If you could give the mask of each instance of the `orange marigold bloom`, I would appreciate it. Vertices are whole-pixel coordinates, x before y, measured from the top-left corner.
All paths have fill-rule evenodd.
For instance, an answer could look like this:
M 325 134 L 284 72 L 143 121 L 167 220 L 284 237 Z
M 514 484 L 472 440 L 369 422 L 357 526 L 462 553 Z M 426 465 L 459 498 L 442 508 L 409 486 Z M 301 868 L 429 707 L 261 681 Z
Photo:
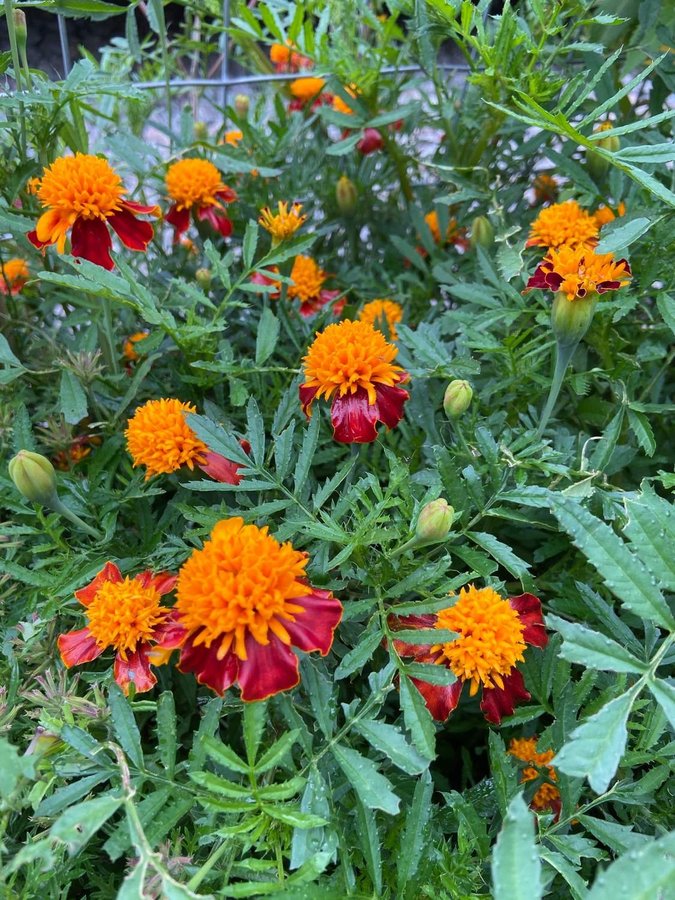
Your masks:
M 303 255 L 298 255 L 294 261 L 290 276 L 293 282 L 288 288 L 287 295 L 290 299 L 300 299 L 300 311 L 303 316 L 310 316 L 317 312 L 326 305 L 336 300 L 340 293 L 338 290 L 325 290 L 323 285 L 328 275 L 316 262 L 313 258 Z M 335 304 L 333 311 L 337 316 L 344 306 L 344 301 L 340 304 Z
M 298 659 L 291 648 L 295 647 L 306 652 L 318 651 L 325 656 L 332 646 L 334 631 L 341 618 L 343 608 L 330 592 L 311 587 L 306 579 L 307 554 L 295 550 L 289 542 L 281 544 L 268 533 L 268 528 L 244 524 L 243 518 L 233 517 L 218 522 L 201 550 L 195 550 L 179 571 L 176 609 L 179 622 L 186 632 L 179 664 L 181 671 L 195 673 L 199 681 L 221 694 L 234 683 L 239 684 L 243 701 L 258 701 L 299 684 Z
M 295 99 L 300 101 L 303 105 L 308 103 L 318 97 L 325 87 L 325 79 L 318 77 L 312 77 L 306 76 L 297 79 L 291 82 L 289 87 L 292 95 Z
M 306 215 L 301 215 L 302 205 L 294 202 L 289 210 L 287 202 L 278 201 L 278 213 L 274 214 L 269 207 L 263 207 L 258 223 L 270 233 L 274 241 L 279 242 L 289 238 L 299 229 L 306 220 Z
M 30 277 L 28 265 L 25 259 L 21 258 L 12 258 L 4 262 L 0 262 L 0 294 L 6 295 L 19 293 L 23 288 Z
M 333 109 L 345 115 L 353 115 L 353 109 L 340 96 L 336 95 L 333 98 L 332 103 Z M 357 87 L 354 83 L 349 86 L 345 86 L 344 90 L 351 98 L 356 98 L 359 92 Z
M 277 72 L 296 72 L 303 68 L 310 68 L 312 65 L 312 61 L 294 50 L 293 46 L 290 42 L 285 45 L 277 43 L 273 44 L 270 49 L 270 59 L 274 66 Z
M 596 254 L 592 249 L 576 248 L 562 246 L 557 250 L 551 249 L 527 283 L 526 291 L 536 288 L 564 293 L 569 301 L 573 301 L 624 287 L 630 279 L 632 272 L 626 259 L 615 261 L 612 254 Z
M 592 214 L 598 227 L 599 228 L 612 221 L 617 217 L 624 217 L 626 210 L 625 204 L 621 201 L 615 211 L 610 207 L 603 204 Z
M 110 225 L 127 247 L 133 250 L 145 251 L 154 234 L 152 224 L 136 219 L 137 214 L 160 215 L 158 206 L 146 206 L 123 199 L 126 192 L 119 177 L 106 160 L 97 156 L 77 153 L 71 157 L 60 157 L 45 169 L 36 192 L 45 211 L 38 220 L 36 228 L 26 236 L 39 250 L 56 243 L 57 252 L 64 254 L 67 234 L 71 230 L 71 251 L 73 256 L 87 259 L 109 270 L 114 266 L 110 253 L 112 241 L 106 224 Z
M 232 146 L 236 146 L 240 143 L 243 138 L 243 131 L 236 129 L 225 131 L 222 142 Z
M 563 203 L 555 204 L 543 209 L 531 225 L 530 234 L 525 246 L 542 246 L 550 248 L 557 248 L 563 246 L 575 246 L 592 247 L 596 244 L 599 229 L 595 219 L 574 200 L 570 200 Z
M 209 161 L 197 158 L 188 158 L 169 165 L 165 180 L 168 194 L 174 202 L 166 216 L 166 220 L 174 227 L 174 242 L 177 242 L 189 226 L 191 210 L 199 221 L 206 221 L 225 238 L 232 234 L 232 223 L 224 211 L 224 205 L 237 199 L 236 193 L 222 182 L 220 171 Z
M 317 335 L 303 360 L 305 381 L 298 390 L 304 413 L 309 417 L 314 399 L 324 397 L 328 399 L 335 394 L 331 407 L 331 418 L 335 440 L 345 443 L 364 443 L 374 441 L 377 436 L 376 423 L 381 421 L 389 428 L 394 428 L 403 417 L 403 407 L 410 394 L 398 385 L 409 381 L 409 375 L 399 366 L 392 363 L 399 350 L 368 322 L 346 321 L 330 325 Z
M 527 643 L 543 648 L 548 641 L 541 612 L 541 603 L 534 595 L 526 594 L 511 598 L 503 598 L 491 588 L 478 589 L 471 585 L 462 589 L 455 604 L 434 614 L 391 617 L 390 624 L 396 630 L 412 628 L 449 630 L 458 634 L 454 640 L 430 645 L 412 644 L 394 639 L 394 647 L 401 656 L 412 657 L 418 662 L 440 664 L 451 670 L 458 680 L 449 685 L 436 685 L 417 679 L 411 679 L 422 695 L 431 714 L 439 721 L 444 721 L 457 706 L 464 683 L 468 681 L 472 697 L 482 688 L 481 709 L 488 721 L 498 724 L 503 716 L 512 714 L 516 703 L 531 699 L 516 664 L 523 660 Z
M 129 421 L 125 436 L 134 467 L 141 465 L 146 467 L 146 480 L 154 475 L 173 473 L 186 464 L 192 471 L 195 465 L 215 480 L 236 485 L 241 481 L 237 465 L 208 449 L 187 424 L 184 414 L 197 412 L 194 406 L 176 399 L 150 400 L 138 409 Z M 241 445 L 247 450 L 249 444 L 245 442 Z
M 59 635 L 58 646 L 63 661 L 67 668 L 97 659 L 108 647 L 115 648 L 114 679 L 127 694 L 132 682 L 139 693 L 150 690 L 157 680 L 150 668 L 153 646 L 162 647 L 166 641 L 170 643 L 182 632 L 176 628 L 174 612 L 161 605 L 161 597 L 174 589 L 176 576 L 165 572 L 157 574 L 146 571 L 132 578 L 124 577 L 116 565 L 109 561 L 87 587 L 75 592 L 75 596 L 84 606 L 88 624 L 84 629 Z
M 535 204 L 551 203 L 555 201 L 558 195 L 559 189 L 558 183 L 554 176 L 546 173 L 540 173 L 535 178 L 533 182 L 533 187 L 535 199 Z
M 386 327 L 389 335 L 392 340 L 397 340 L 396 324 L 402 321 L 403 315 L 403 308 L 397 303 L 389 299 L 374 299 L 365 305 L 361 310 L 358 315 L 359 320 L 368 323 L 377 328 L 379 323 L 386 322 Z
M 454 217 L 449 218 L 444 239 L 442 242 L 441 237 L 438 212 L 434 210 L 425 215 L 424 219 L 431 233 L 433 239 L 436 244 L 452 244 L 465 250 L 469 247 L 469 241 L 465 238 L 466 230 L 459 228 L 457 221 Z
M 140 331 L 129 336 L 126 340 L 123 347 L 123 354 L 124 358 L 131 362 L 137 361 L 140 357 L 134 346 L 138 342 L 143 340 L 148 337 L 149 331 Z
M 508 753 L 529 765 L 522 770 L 521 779 L 521 784 L 539 779 L 544 775 L 549 781 L 541 784 L 534 795 L 530 804 L 531 808 L 537 811 L 551 810 L 558 818 L 561 808 L 560 792 L 557 787 L 549 782 L 557 782 L 557 774 L 554 768 L 550 763 L 555 754 L 553 750 L 537 752 L 537 738 L 513 738 L 510 743 Z

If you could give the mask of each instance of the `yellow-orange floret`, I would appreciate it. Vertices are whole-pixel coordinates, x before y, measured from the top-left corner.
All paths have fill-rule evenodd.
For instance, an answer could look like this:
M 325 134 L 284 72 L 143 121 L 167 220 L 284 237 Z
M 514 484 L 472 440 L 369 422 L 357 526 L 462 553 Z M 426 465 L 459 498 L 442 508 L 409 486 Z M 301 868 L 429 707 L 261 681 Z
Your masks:
M 183 414 L 197 412 L 193 405 L 174 399 L 150 400 L 138 409 L 129 421 L 125 435 L 134 466 L 146 466 L 146 480 L 154 475 L 171 473 L 177 470 L 183 465 L 187 465 L 190 469 L 205 462 L 207 447 L 188 426 Z
M 273 213 L 269 207 L 264 207 L 259 218 L 259 224 L 269 232 L 274 240 L 278 242 L 290 238 L 302 225 L 306 219 L 306 215 L 301 215 L 302 205 L 294 202 L 289 210 L 287 202 L 278 201 L 278 213 Z
M 298 255 L 294 261 L 290 276 L 293 282 L 288 287 L 287 296 L 291 299 L 300 299 L 301 302 L 306 303 L 319 296 L 323 285 L 327 277 L 327 273 L 319 266 L 313 258 L 303 255 Z
M 470 695 L 475 695 L 482 684 L 486 688 L 503 688 L 503 678 L 510 674 L 516 663 L 523 660 L 526 646 L 523 636 L 524 627 L 517 612 L 510 603 L 491 588 L 477 589 L 471 585 L 462 589 L 454 606 L 441 610 L 438 614 L 434 628 L 451 630 L 458 635 L 457 639 L 432 646 L 431 653 L 441 651 L 435 662 L 448 665 L 459 680 L 470 681 Z
M 319 77 L 307 76 L 293 80 L 289 86 L 292 96 L 303 103 L 307 103 L 317 97 L 323 90 L 325 86 L 325 79 Z
M 402 321 L 403 315 L 403 309 L 399 304 L 389 299 L 374 299 L 365 305 L 360 311 L 358 316 L 359 320 L 371 324 L 374 328 L 379 328 L 381 322 L 386 322 L 386 327 L 389 335 L 392 340 L 397 340 L 396 324 Z
M 127 577 L 121 582 L 106 581 L 100 586 L 94 598 L 86 609 L 89 631 L 99 647 L 103 649 L 109 646 L 115 647 L 122 659 L 127 660 L 127 653 L 135 651 L 140 642 L 149 641 L 153 638 L 157 626 L 164 621 L 170 610 L 161 606 L 160 592 L 151 584 L 145 587 L 138 578 L 131 579 Z
M 563 203 L 555 204 L 542 209 L 530 227 L 530 234 L 525 246 L 542 246 L 550 248 L 557 248 L 563 246 L 575 246 L 591 247 L 596 244 L 599 228 L 595 218 L 585 210 L 581 208 L 575 200 L 570 200 Z
M 269 644 L 269 631 L 289 646 L 291 640 L 282 620 L 293 622 L 296 614 L 305 612 L 304 607 L 293 603 L 294 599 L 306 596 L 310 589 L 304 580 L 307 554 L 295 550 L 289 542 L 281 544 L 268 533 L 268 528 L 245 524 L 242 518 L 235 517 L 218 522 L 201 550 L 195 551 L 182 567 L 178 577 L 176 607 L 182 624 L 188 632 L 196 632 L 192 644 L 209 646 L 218 641 L 217 659 L 223 659 L 231 647 L 240 660 L 247 660 L 245 639 L 248 632 L 261 645 Z
M 626 209 L 624 203 L 620 202 L 615 212 L 611 207 L 604 205 L 601 206 L 592 214 L 599 229 L 600 228 L 612 221 L 617 217 L 624 217 Z
M 549 781 L 557 781 L 557 775 L 555 769 L 550 764 L 555 755 L 553 750 L 537 752 L 537 738 L 513 738 L 510 743 L 509 754 L 530 765 L 524 768 L 521 775 L 521 783 L 535 780 L 541 776 L 540 769 L 545 769 Z M 560 791 L 552 784 L 544 783 L 537 790 L 532 800 L 531 806 L 538 810 L 545 810 L 550 808 L 552 804 L 560 799 Z
M 219 199 L 218 194 L 229 189 L 222 181 L 220 172 L 212 163 L 207 160 L 196 158 L 182 159 L 168 167 L 165 180 L 167 192 L 178 210 L 219 205 Z
M 1 264 L 0 269 L 0 293 L 18 293 L 23 287 L 30 277 L 28 265 L 25 259 L 21 258 L 12 258 Z

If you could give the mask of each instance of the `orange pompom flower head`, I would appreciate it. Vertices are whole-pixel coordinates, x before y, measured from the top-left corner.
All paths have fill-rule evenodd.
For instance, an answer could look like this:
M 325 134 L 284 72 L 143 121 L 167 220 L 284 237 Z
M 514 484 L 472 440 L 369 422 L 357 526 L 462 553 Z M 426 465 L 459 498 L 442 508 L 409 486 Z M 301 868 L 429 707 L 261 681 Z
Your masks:
M 159 216 L 159 207 L 143 205 L 124 199 L 126 192 L 119 177 L 106 160 L 97 156 L 77 153 L 73 156 L 60 157 L 45 169 L 36 192 L 45 210 L 37 222 L 36 229 L 26 236 L 40 250 L 54 243 L 58 252 L 64 254 L 67 234 L 71 230 L 71 252 L 73 256 L 86 259 L 109 270 L 115 267 L 110 253 L 112 242 L 107 225 L 112 228 L 128 248 L 138 251 L 145 251 L 154 234 L 152 224 L 136 219 L 139 214 Z
M 194 212 L 197 221 L 206 222 L 224 238 L 232 234 L 232 223 L 224 211 L 224 204 L 230 203 L 237 199 L 236 192 L 223 183 L 218 169 L 208 160 L 197 158 L 187 158 L 170 165 L 167 171 L 165 181 L 168 194 L 174 202 L 166 215 L 166 220 L 175 228 L 174 242 L 178 242 L 182 234 L 188 229 L 190 222 L 190 212 Z
M 303 316 L 308 317 L 316 313 L 328 304 L 333 303 L 340 294 L 340 290 L 327 290 L 322 286 L 329 276 L 316 262 L 313 258 L 303 255 L 298 255 L 294 261 L 290 275 L 293 282 L 288 287 L 287 295 L 291 300 L 296 299 L 300 300 L 300 312 Z M 333 306 L 333 313 L 339 316 L 345 303 L 344 299 Z
M 21 291 L 30 277 L 28 265 L 25 259 L 19 258 L 13 258 L 4 262 L 0 262 L 0 294 L 7 295 L 11 294 L 14 295 Z
M 191 470 L 196 466 L 215 480 L 230 484 L 239 484 L 242 478 L 237 464 L 210 450 L 197 436 L 187 423 L 184 414 L 197 412 L 194 406 L 176 399 L 150 400 L 138 409 L 129 421 L 125 436 L 134 467 L 142 465 L 146 467 L 146 480 L 155 475 L 173 473 L 185 465 Z M 242 441 L 242 447 L 248 452 L 248 442 Z
M 334 631 L 341 619 L 342 607 L 329 591 L 311 587 L 306 578 L 307 554 L 294 549 L 290 543 L 280 543 L 268 533 L 268 528 L 245 524 L 242 518 L 234 517 L 219 521 L 201 550 L 195 550 L 179 571 L 176 610 L 186 636 L 182 644 L 179 665 L 181 672 L 194 672 L 198 680 L 220 694 L 237 682 L 243 701 L 257 701 L 294 687 L 299 683 L 298 659 L 292 647 L 306 652 L 319 651 L 324 657 L 332 647 Z
M 389 337 L 393 340 L 397 340 L 396 324 L 402 321 L 403 315 L 403 309 L 399 304 L 389 299 L 374 299 L 365 305 L 361 310 L 358 315 L 359 320 L 370 324 L 379 330 L 383 330 L 381 326 L 384 324 Z
M 270 49 L 270 60 L 278 73 L 286 73 L 297 72 L 304 68 L 311 68 L 313 64 L 311 60 L 297 52 L 289 41 L 286 45 L 278 43 L 274 43 Z
M 290 83 L 289 88 L 293 99 L 288 107 L 292 111 L 302 110 L 311 103 L 313 109 L 318 106 L 333 100 L 332 95 L 324 95 L 323 90 L 325 86 L 325 79 L 319 77 L 305 76 L 294 80 Z
M 305 381 L 298 389 L 304 413 L 310 418 L 313 400 L 323 396 L 327 399 L 334 395 L 331 408 L 331 417 L 334 439 L 343 443 L 366 443 L 374 441 L 377 436 L 376 424 L 381 421 L 389 428 L 394 428 L 402 418 L 404 405 L 410 394 L 399 385 L 409 381 L 409 375 L 399 366 L 392 364 L 399 350 L 368 322 L 345 321 L 338 324 L 332 324 L 318 334 L 303 360 Z
M 516 663 L 523 661 L 527 644 L 544 648 L 548 642 L 538 597 L 528 594 L 506 599 L 491 588 L 478 589 L 471 585 L 462 589 L 455 604 L 432 614 L 389 617 L 392 630 L 411 629 L 440 629 L 456 632 L 456 639 L 435 644 L 414 644 L 394 639 L 394 647 L 400 656 L 413 658 L 417 662 L 443 665 L 455 675 L 456 681 L 448 685 L 432 684 L 416 678 L 411 679 L 423 697 L 432 716 L 439 721 L 445 721 L 457 705 L 465 682 L 469 682 L 470 696 L 475 696 L 482 687 L 481 709 L 489 722 L 499 724 L 503 716 L 512 714 L 517 703 L 531 699 Z
M 271 234 L 274 243 L 278 243 L 293 236 L 306 220 L 306 215 L 301 214 L 302 205 L 298 203 L 293 203 L 289 210 L 287 202 L 278 201 L 278 213 L 273 213 L 269 207 L 263 207 L 258 221 L 261 226 Z
M 232 146 L 236 146 L 240 143 L 243 138 L 243 132 L 237 129 L 233 129 L 225 132 L 224 137 L 223 135 L 222 143 Z
M 510 742 L 508 753 L 527 765 L 522 769 L 521 778 L 521 783 L 541 781 L 530 801 L 530 808 L 538 812 L 551 811 L 557 820 L 561 810 L 561 801 L 559 789 L 554 784 L 557 780 L 557 774 L 554 768 L 550 763 L 555 754 L 553 750 L 537 751 L 537 737 L 530 738 L 513 738 Z
M 593 216 L 579 206 L 575 200 L 570 200 L 563 203 L 554 204 L 541 210 L 537 217 L 531 225 L 529 238 L 526 242 L 525 247 L 540 246 L 551 248 L 558 248 L 564 246 L 576 247 L 581 246 L 589 248 L 596 245 L 599 228 Z
M 67 668 L 96 660 L 109 646 L 116 650 L 113 672 L 115 680 L 126 694 L 133 682 L 137 693 L 149 691 L 158 681 L 150 668 L 154 653 L 168 645 L 175 646 L 176 638 L 183 633 L 176 625 L 174 611 L 161 605 L 161 597 L 174 589 L 176 576 L 165 572 L 157 574 L 146 571 L 132 578 L 124 577 L 114 563 L 108 562 L 87 587 L 75 592 L 75 596 L 84 606 L 88 624 L 85 628 L 59 635 L 58 646 L 63 661 Z
M 466 237 L 466 229 L 459 227 L 457 221 L 453 216 L 449 218 L 443 239 L 442 240 L 438 213 L 434 210 L 425 215 L 424 220 L 430 232 L 435 243 L 440 246 L 452 244 L 459 249 L 464 250 L 468 249 L 469 245 L 469 241 Z M 420 248 L 421 255 L 426 255 L 424 250 Z
M 558 249 L 551 249 L 534 274 L 528 281 L 526 291 L 537 288 L 563 293 L 568 301 L 583 300 L 594 294 L 600 294 L 623 287 L 631 278 L 631 268 L 625 259 L 615 260 L 611 254 L 597 254 L 591 249 L 575 248 L 563 246 Z

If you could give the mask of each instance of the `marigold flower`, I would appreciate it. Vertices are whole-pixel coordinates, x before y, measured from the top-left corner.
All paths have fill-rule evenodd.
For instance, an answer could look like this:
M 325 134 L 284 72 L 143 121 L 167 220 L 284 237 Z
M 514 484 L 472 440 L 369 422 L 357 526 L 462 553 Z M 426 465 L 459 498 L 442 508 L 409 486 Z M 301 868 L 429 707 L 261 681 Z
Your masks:
M 340 294 L 340 290 L 327 290 L 322 287 L 328 275 L 316 262 L 313 258 L 303 255 L 298 255 L 294 261 L 290 276 L 294 284 L 288 285 L 287 296 L 291 299 L 300 299 L 300 312 L 303 316 L 308 317 L 319 311 L 326 305 L 333 302 Z M 339 315 L 344 305 L 344 299 L 340 304 L 336 303 L 333 309 L 334 314 Z
M 240 143 L 243 138 L 243 131 L 236 129 L 226 131 L 223 137 L 222 143 L 232 146 L 236 146 Z
M 365 443 L 374 441 L 377 436 L 376 424 L 381 421 L 390 429 L 395 427 L 403 416 L 403 407 L 410 394 L 398 385 L 409 381 L 409 375 L 400 366 L 392 364 L 399 350 L 368 322 L 345 321 L 330 325 L 316 336 L 303 361 L 305 381 L 298 389 L 303 412 L 310 418 L 313 399 L 324 396 L 327 400 L 335 393 L 331 408 L 331 416 L 334 440 L 345 443 Z
M 21 258 L 12 258 L 4 262 L 0 262 L 0 294 L 6 295 L 10 294 L 15 295 L 21 291 L 30 277 L 28 265 L 25 259 Z
M 353 109 L 338 94 L 333 97 L 332 103 L 333 109 L 345 115 L 353 115 Z M 352 98 L 356 98 L 359 92 L 357 86 L 353 84 L 352 85 L 344 87 L 344 91 Z
M 270 51 L 270 59 L 274 66 L 277 72 L 296 72 L 303 68 L 309 68 L 313 65 L 311 60 L 304 56 L 294 50 L 293 46 L 290 42 L 286 45 L 276 43 L 271 46 Z
M 583 299 L 591 295 L 619 289 L 627 284 L 631 276 L 630 266 L 625 259 L 615 261 L 612 254 L 596 254 L 592 249 L 576 248 L 562 246 L 557 250 L 551 249 L 527 283 L 526 292 L 534 288 L 563 293 L 569 301 Z
M 530 594 L 505 599 L 491 588 L 478 589 L 471 585 L 462 589 L 455 604 L 434 614 L 415 615 L 389 618 L 392 629 L 448 629 L 458 635 L 453 641 L 429 645 L 411 644 L 394 639 L 394 646 L 399 655 L 413 658 L 418 662 L 442 665 L 453 672 L 457 679 L 452 685 L 435 685 L 415 678 L 411 679 L 423 697 L 432 717 L 443 722 L 457 706 L 464 683 L 468 681 L 472 697 L 482 688 L 481 709 L 489 722 L 499 724 L 503 716 L 512 714 L 517 702 L 530 700 L 516 662 L 523 661 L 527 643 L 543 649 L 548 641 L 538 598 Z
M 367 322 L 375 328 L 381 323 L 385 322 L 388 334 L 391 340 L 397 340 L 396 324 L 402 321 L 403 315 L 403 309 L 401 305 L 389 299 L 374 299 L 365 305 L 360 311 L 358 315 L 359 320 L 363 322 Z
M 575 246 L 592 247 L 596 244 L 599 229 L 595 219 L 574 200 L 570 200 L 563 203 L 554 204 L 541 210 L 530 227 L 530 235 L 524 246 L 542 246 L 550 248 L 558 248 L 562 246 Z
M 146 467 L 146 481 L 154 475 L 173 473 L 186 464 L 192 471 L 195 465 L 215 480 L 235 485 L 240 483 L 239 465 L 208 449 L 187 424 L 184 414 L 197 412 L 194 406 L 176 399 L 150 400 L 138 409 L 129 421 L 125 436 L 134 467 L 141 465 Z M 248 442 L 242 442 L 248 453 Z
M 269 207 L 263 207 L 258 223 L 270 233 L 274 241 L 279 242 L 289 238 L 299 229 L 306 220 L 307 216 L 301 214 L 302 207 L 301 203 L 293 203 L 289 211 L 287 202 L 278 201 L 278 213 L 274 214 Z
M 558 195 L 559 189 L 558 183 L 554 176 L 546 173 L 540 173 L 535 178 L 533 182 L 533 186 L 535 201 L 534 205 L 539 205 L 545 203 L 553 203 L 556 199 Z
M 84 434 L 74 437 L 70 444 L 66 449 L 58 451 L 52 458 L 52 462 L 56 468 L 62 471 L 68 471 L 75 465 L 88 457 L 91 453 L 92 447 L 101 443 L 101 438 L 96 436 Z
M 434 210 L 425 215 L 424 219 L 431 233 L 433 239 L 436 244 L 452 244 L 462 249 L 466 250 L 470 244 L 466 236 L 466 229 L 460 229 L 458 225 L 457 220 L 453 217 L 449 218 L 444 239 L 442 242 L 441 237 L 438 212 Z
M 124 343 L 123 348 L 123 354 L 124 358 L 131 362 L 137 361 L 140 357 L 134 346 L 138 342 L 143 340 L 148 337 L 149 331 L 140 331 L 129 336 Z
M 610 207 L 603 204 L 592 214 L 599 229 L 613 220 L 618 217 L 624 217 L 626 210 L 625 203 L 620 202 L 615 211 Z
M 299 683 L 298 660 L 291 647 L 308 652 L 317 651 L 326 656 L 332 645 L 334 631 L 341 619 L 342 607 L 329 591 L 311 587 L 306 579 L 307 554 L 295 550 L 289 542 L 281 544 L 268 533 L 268 528 L 244 524 L 243 518 L 233 517 L 218 522 L 201 550 L 195 550 L 180 570 L 178 577 L 176 611 L 186 634 L 178 666 L 182 672 L 194 672 L 199 682 L 222 694 L 233 684 L 238 683 L 243 701 L 257 701 L 294 687 Z
M 557 774 L 554 768 L 550 763 L 555 754 L 553 750 L 537 752 L 537 738 L 513 738 L 510 743 L 508 753 L 519 760 L 528 764 L 521 772 L 521 783 L 537 780 L 543 776 L 549 779 L 538 787 L 529 806 L 536 811 L 552 811 L 557 819 L 561 810 L 560 792 L 556 786 L 550 783 L 557 781 Z
M 137 214 L 160 215 L 159 207 L 143 205 L 124 199 L 126 192 L 119 177 L 106 160 L 97 156 L 78 153 L 56 159 L 52 165 L 45 168 L 36 192 L 45 211 L 38 220 L 36 228 L 26 236 L 39 250 L 56 243 L 57 253 L 64 253 L 67 234 L 71 230 L 71 252 L 73 256 L 86 259 L 109 270 L 114 266 L 110 253 L 112 242 L 106 223 L 110 225 L 125 245 L 132 250 L 145 251 L 154 233 L 152 224 L 136 219 Z
M 170 165 L 167 171 L 165 181 L 168 194 L 174 202 L 165 218 L 174 228 L 174 243 L 189 228 L 190 213 L 194 210 L 197 221 L 206 221 L 225 238 L 232 234 L 232 223 L 224 212 L 224 205 L 237 199 L 236 192 L 222 182 L 220 171 L 208 160 L 196 158 L 187 158 Z
M 304 105 L 316 99 L 321 93 L 325 86 L 325 79 L 319 77 L 305 76 L 292 81 L 289 86 L 292 96 Z
M 67 668 L 96 660 L 109 646 L 116 650 L 113 673 L 115 680 L 126 694 L 132 682 L 138 693 L 150 690 L 158 681 L 150 668 L 152 650 L 176 639 L 182 632 L 176 628 L 174 611 L 161 605 L 161 597 L 173 590 L 177 576 L 164 572 L 156 574 L 146 571 L 132 578 L 124 577 L 114 563 L 108 562 L 87 587 L 75 592 L 75 596 L 84 606 L 88 624 L 85 628 L 60 635 L 57 642 L 61 657 Z

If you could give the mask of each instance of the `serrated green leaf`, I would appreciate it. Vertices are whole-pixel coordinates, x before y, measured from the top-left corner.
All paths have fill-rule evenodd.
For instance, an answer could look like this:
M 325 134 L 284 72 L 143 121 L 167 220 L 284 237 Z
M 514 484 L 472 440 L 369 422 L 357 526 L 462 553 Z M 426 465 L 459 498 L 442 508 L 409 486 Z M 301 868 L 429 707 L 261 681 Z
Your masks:
M 627 497 L 625 503 L 628 521 L 624 529 L 624 535 L 629 538 L 632 546 L 659 581 L 667 590 L 675 591 L 675 555 L 672 550 L 675 545 L 675 515 L 673 503 L 660 497 L 648 486 L 644 486 L 643 491 L 634 497 Z
M 647 682 L 649 689 L 668 719 L 672 727 L 675 728 L 675 685 L 662 679 L 651 677 Z
M 617 898 L 630 897 L 630 900 L 673 900 L 675 896 L 675 830 L 641 848 L 632 850 L 615 861 L 597 876 L 593 885 L 587 896 L 587 900 L 617 900 Z
M 518 557 L 509 546 L 488 533 L 472 532 L 467 532 L 466 536 L 477 544 L 483 549 L 497 562 L 516 578 L 521 579 L 528 575 L 530 567 L 528 563 Z
M 564 642 L 559 652 L 561 657 L 571 662 L 592 668 L 606 671 L 640 673 L 648 671 L 648 664 L 636 658 L 627 650 L 610 638 L 600 634 L 580 624 L 568 622 L 555 616 L 547 616 L 547 624 L 556 629 L 564 638 Z
M 294 474 L 294 492 L 297 494 L 301 491 L 307 481 L 315 453 L 318 442 L 320 422 L 318 410 L 315 410 L 309 422 L 303 441 L 302 447 L 296 464 L 296 468 Z
M 378 896 L 380 896 L 382 889 L 382 867 L 381 842 L 375 815 L 369 807 L 358 798 L 355 807 L 355 817 L 356 830 L 369 874 Z
M 257 773 L 264 773 L 279 763 L 289 752 L 294 743 L 298 740 L 299 729 L 294 729 L 287 732 L 272 745 L 260 758 L 256 763 L 255 769 Z
M 144 770 L 144 762 L 140 734 L 131 706 L 121 689 L 116 683 L 112 683 L 109 688 L 108 696 L 114 735 L 127 756 L 139 770 Z
M 258 327 L 256 339 L 256 349 L 255 360 L 257 365 L 262 365 L 273 353 L 278 340 L 280 328 L 280 321 L 268 307 L 263 310 Z
M 91 800 L 87 800 L 71 807 L 62 813 L 50 829 L 50 837 L 66 844 L 70 856 L 75 855 L 123 804 L 123 798 L 106 795 Z
M 334 679 L 340 680 L 348 676 L 359 669 L 361 669 L 372 656 L 381 643 L 383 636 L 381 631 L 379 630 L 365 634 L 354 648 L 344 656 L 334 673 Z
M 416 783 L 411 806 L 407 811 L 404 829 L 401 836 L 399 852 L 397 858 L 397 886 L 399 895 L 403 896 L 404 889 L 416 875 L 425 846 L 425 830 L 431 814 L 432 808 L 431 799 L 433 791 L 433 784 L 430 773 L 427 769 Z
M 543 894 L 539 848 L 535 841 L 535 831 L 534 816 L 528 808 L 521 794 L 517 794 L 510 802 L 494 849 L 491 867 L 494 900 L 540 900 Z
M 425 704 L 424 699 L 409 678 L 402 674 L 400 676 L 399 689 L 400 701 L 404 716 L 405 725 L 410 734 L 412 741 L 424 758 L 431 760 L 435 758 L 435 726 L 431 715 Z
M 175 706 L 173 694 L 169 691 L 165 691 L 160 696 L 157 702 L 157 736 L 160 758 L 169 778 L 172 778 L 175 770 L 177 743 Z
M 400 799 L 392 790 L 392 786 L 388 779 L 379 772 L 375 764 L 370 760 L 351 748 L 336 743 L 332 748 L 332 753 L 348 781 L 361 801 L 370 809 L 380 809 L 392 815 L 398 814 Z
M 429 761 L 418 752 L 414 747 L 409 744 L 404 735 L 397 727 L 390 724 L 372 719 L 360 719 L 355 722 L 354 727 L 371 745 L 375 749 L 384 754 L 399 768 L 411 775 L 419 774 L 428 768 Z
M 212 760 L 222 766 L 242 774 L 248 774 L 250 769 L 247 763 L 242 760 L 236 752 L 224 744 L 216 738 L 207 735 L 202 739 L 202 743 L 207 756 Z
M 59 394 L 59 409 L 68 424 L 77 424 L 88 415 L 88 407 L 86 394 L 81 384 L 72 371 L 64 369 L 61 375 Z
M 631 428 L 641 448 L 649 457 L 653 456 L 656 450 L 656 442 L 653 430 L 647 417 L 641 412 L 628 408 L 628 417 Z
M 628 221 L 623 218 L 617 218 L 603 227 L 600 241 L 596 249 L 597 254 L 611 253 L 615 255 L 619 255 L 653 226 L 654 222 L 646 217 L 636 217 Z

